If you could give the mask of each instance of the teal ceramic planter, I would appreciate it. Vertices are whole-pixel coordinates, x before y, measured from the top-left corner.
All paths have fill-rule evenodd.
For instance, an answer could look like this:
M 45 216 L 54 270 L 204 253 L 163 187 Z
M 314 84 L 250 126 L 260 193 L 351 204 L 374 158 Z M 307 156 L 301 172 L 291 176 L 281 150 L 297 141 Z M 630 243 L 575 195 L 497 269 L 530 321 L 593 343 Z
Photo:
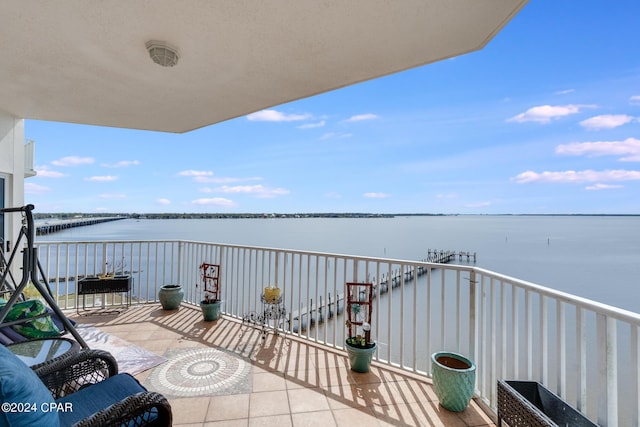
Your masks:
M 171 284 L 162 286 L 159 291 L 158 296 L 163 309 L 168 310 L 174 310 L 178 309 L 182 301 L 184 296 L 184 292 L 182 286 L 178 284 Z
M 368 372 L 375 351 L 377 347 L 376 343 L 370 348 L 363 348 L 352 346 L 345 342 L 345 347 L 347 351 L 351 368 L 354 372 L 364 373 Z
M 204 321 L 214 321 L 219 319 L 221 315 L 221 309 L 222 301 L 210 302 L 206 303 L 201 300 L 200 305 L 203 315 Z
M 476 366 L 471 360 L 457 353 L 445 352 L 436 352 L 431 356 L 432 368 L 432 375 L 435 392 L 441 405 L 448 410 L 455 412 L 463 411 L 468 405 L 474 393 L 476 374 Z

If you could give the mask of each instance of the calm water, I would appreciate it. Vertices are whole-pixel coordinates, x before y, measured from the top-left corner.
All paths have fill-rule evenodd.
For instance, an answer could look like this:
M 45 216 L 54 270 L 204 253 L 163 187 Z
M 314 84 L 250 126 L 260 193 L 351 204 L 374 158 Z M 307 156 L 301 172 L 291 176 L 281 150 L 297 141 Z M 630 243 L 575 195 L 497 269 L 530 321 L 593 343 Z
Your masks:
M 219 219 L 197 220 L 125 220 L 67 230 L 37 239 L 42 241 L 115 240 L 153 240 L 177 239 L 259 246 L 416 260 L 425 258 L 428 249 L 477 252 L 477 266 L 629 310 L 640 312 L 640 217 L 557 216 L 439 216 L 435 217 L 405 217 L 370 219 L 329 218 L 295 219 Z

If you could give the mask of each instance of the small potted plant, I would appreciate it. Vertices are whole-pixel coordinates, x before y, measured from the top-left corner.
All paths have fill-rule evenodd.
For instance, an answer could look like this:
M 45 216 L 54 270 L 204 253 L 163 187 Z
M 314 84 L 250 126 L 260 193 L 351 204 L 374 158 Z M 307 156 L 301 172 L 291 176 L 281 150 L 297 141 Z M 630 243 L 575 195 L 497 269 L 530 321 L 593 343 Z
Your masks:
M 377 347 L 376 343 L 371 338 L 371 323 L 373 292 L 373 287 L 371 283 L 347 283 L 347 306 L 346 311 L 347 317 L 346 324 L 348 331 L 348 335 L 345 341 L 345 345 L 349 358 L 351 369 L 356 372 L 365 373 L 369 371 L 370 364 Z
M 201 271 L 201 275 L 204 285 L 204 298 L 200 303 L 200 305 L 203 315 L 205 321 L 211 321 L 218 320 L 221 314 L 221 309 L 222 301 L 220 298 L 220 294 L 221 290 L 219 284 L 220 266 L 216 264 L 202 263 L 199 267 Z M 196 289 L 198 286 L 196 283 Z
M 218 320 L 221 314 L 221 310 L 222 300 L 209 296 L 212 292 L 205 290 L 205 295 L 204 299 L 200 303 L 200 307 L 202 311 L 204 320 L 207 321 L 213 321 Z

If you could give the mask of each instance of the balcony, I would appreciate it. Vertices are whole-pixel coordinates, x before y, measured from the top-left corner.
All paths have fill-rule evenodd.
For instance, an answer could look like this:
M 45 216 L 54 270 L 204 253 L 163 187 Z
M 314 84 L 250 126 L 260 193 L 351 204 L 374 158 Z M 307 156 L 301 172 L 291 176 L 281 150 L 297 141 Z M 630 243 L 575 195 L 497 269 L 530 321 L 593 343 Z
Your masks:
M 187 241 L 116 241 L 108 242 L 39 242 L 38 251 L 42 271 L 63 309 L 75 309 L 75 279 L 108 271 L 133 275 L 133 298 L 137 305 L 115 317 L 86 315 L 78 318 L 157 353 L 176 347 L 215 346 L 252 361 L 254 391 L 244 398 L 250 401 L 248 417 L 252 417 L 251 408 L 276 406 L 259 402 L 262 381 L 279 384 L 268 390 L 281 403 L 286 401 L 290 419 L 295 421 L 299 403 L 292 396 L 305 396 L 304 401 L 319 401 L 339 425 L 338 407 L 360 416 L 369 415 L 383 423 L 412 425 L 437 424 L 483 425 L 491 421 L 480 409 L 496 410 L 496 381 L 502 378 L 539 381 L 600 425 L 638 425 L 640 378 L 639 315 L 472 266 L 455 265 Z M 372 330 L 378 345 L 372 374 L 361 378 L 345 367 L 344 342 L 345 327 L 339 303 L 346 282 L 373 282 L 376 290 Z M 439 408 L 430 387 L 430 354 L 439 350 L 455 351 L 469 356 L 477 365 L 476 399 L 469 411 L 459 416 Z M 224 319 L 213 326 L 202 322 L 196 305 L 203 295 L 198 267 L 204 262 L 220 264 Z M 265 286 L 277 284 L 281 288 L 286 315 L 269 326 L 280 334 L 267 333 L 263 344 L 260 330 L 241 324 L 247 314 L 261 311 L 260 293 Z M 179 313 L 163 312 L 156 303 L 159 286 L 179 282 L 185 289 L 185 301 Z M 200 412 L 199 422 L 212 419 L 216 400 L 216 396 L 172 401 L 187 418 Z M 106 295 L 89 302 L 99 309 L 121 302 L 114 296 Z M 305 391 L 294 392 L 295 386 Z
M 221 369 L 219 383 L 227 391 L 213 391 L 210 396 L 168 397 L 174 413 L 174 425 L 236 425 L 262 425 L 285 426 L 289 425 L 354 426 L 366 425 L 445 426 L 475 426 L 494 425 L 490 418 L 474 401 L 463 413 L 457 414 L 441 408 L 428 380 L 379 364 L 373 367 L 368 374 L 356 374 L 349 370 L 345 354 L 289 335 L 268 333 L 263 341 L 261 331 L 247 326 L 229 316 L 215 322 L 203 322 L 199 309 L 185 304 L 177 311 L 163 311 L 158 304 L 143 304 L 116 315 L 79 316 L 75 319 L 84 324 L 88 324 L 160 355 L 172 350 L 200 348 L 214 348 L 224 351 L 225 356 L 240 362 L 249 362 L 249 367 L 240 373 L 233 369 Z M 144 384 L 153 370 L 148 370 L 135 376 Z M 215 383 L 208 383 L 212 390 L 217 390 Z M 234 365 L 232 359 L 227 365 Z

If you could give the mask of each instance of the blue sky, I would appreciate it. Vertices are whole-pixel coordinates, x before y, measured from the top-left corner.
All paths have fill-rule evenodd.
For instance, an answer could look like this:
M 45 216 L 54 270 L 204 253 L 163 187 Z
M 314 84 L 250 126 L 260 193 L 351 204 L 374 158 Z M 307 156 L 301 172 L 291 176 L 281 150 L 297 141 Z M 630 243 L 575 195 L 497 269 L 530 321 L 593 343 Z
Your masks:
M 578 2 L 542 0 L 530 2 L 484 50 L 280 106 L 183 134 L 175 134 L 26 120 L 25 137 L 36 141 L 36 176 L 25 181 L 25 202 L 35 204 L 37 212 L 282 212 L 344 212 L 468 214 L 529 213 L 640 214 L 640 2 L 636 0 L 597 1 L 585 0 Z

